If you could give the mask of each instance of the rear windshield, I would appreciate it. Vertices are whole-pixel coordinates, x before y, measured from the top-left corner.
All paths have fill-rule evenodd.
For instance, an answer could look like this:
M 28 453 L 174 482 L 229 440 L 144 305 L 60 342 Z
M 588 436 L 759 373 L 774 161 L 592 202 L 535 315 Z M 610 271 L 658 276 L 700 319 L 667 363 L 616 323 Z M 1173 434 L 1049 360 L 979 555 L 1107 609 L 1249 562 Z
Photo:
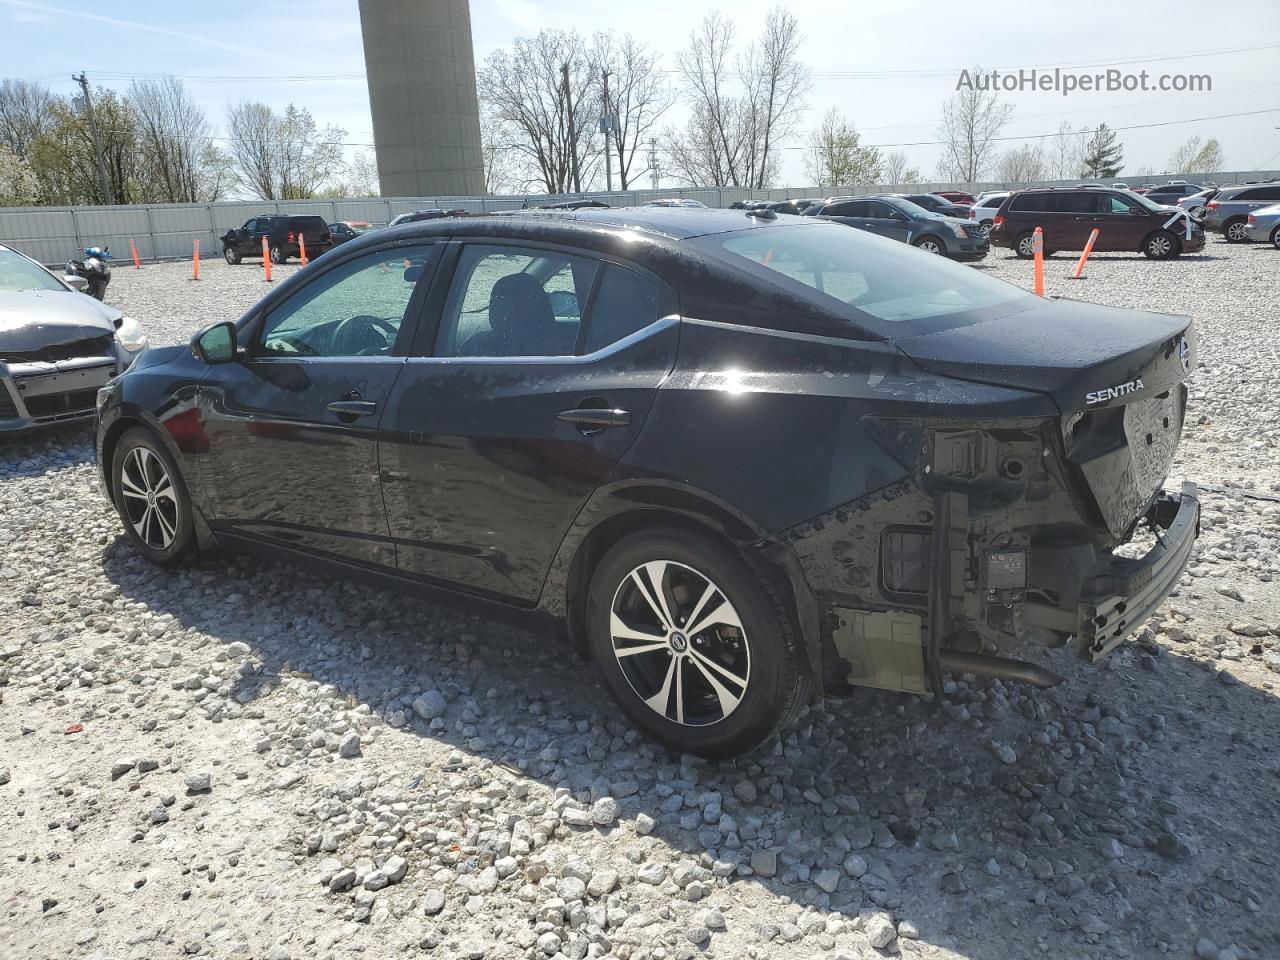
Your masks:
M 47 291 L 67 291 L 66 287 L 49 272 L 9 249 L 0 249 L 0 293 L 15 293 L 34 290 Z
M 1036 297 L 1017 287 L 946 259 L 919 251 L 907 245 L 840 225 L 798 224 L 791 226 L 773 226 L 702 237 L 692 242 L 751 272 L 767 271 L 778 285 L 795 291 L 798 284 L 814 299 L 829 307 L 831 298 L 855 309 L 869 329 L 894 337 L 909 333 L 905 330 L 884 328 L 883 324 L 908 324 L 911 334 L 974 322 L 994 316 L 991 308 L 1025 308 L 1038 302 Z

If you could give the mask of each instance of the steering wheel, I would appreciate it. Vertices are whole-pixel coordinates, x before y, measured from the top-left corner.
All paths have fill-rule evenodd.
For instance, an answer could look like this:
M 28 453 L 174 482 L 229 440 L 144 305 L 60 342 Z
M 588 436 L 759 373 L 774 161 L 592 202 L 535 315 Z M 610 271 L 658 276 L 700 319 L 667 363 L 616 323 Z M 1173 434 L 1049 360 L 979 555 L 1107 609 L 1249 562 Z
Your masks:
M 339 355 L 365 355 L 365 351 L 371 349 L 375 352 L 379 352 L 390 346 L 394 341 L 398 332 L 392 324 L 385 319 L 369 315 L 355 315 L 340 322 L 333 332 L 332 341 L 334 352 Z M 375 343 L 373 339 L 374 334 L 382 338 L 382 343 Z

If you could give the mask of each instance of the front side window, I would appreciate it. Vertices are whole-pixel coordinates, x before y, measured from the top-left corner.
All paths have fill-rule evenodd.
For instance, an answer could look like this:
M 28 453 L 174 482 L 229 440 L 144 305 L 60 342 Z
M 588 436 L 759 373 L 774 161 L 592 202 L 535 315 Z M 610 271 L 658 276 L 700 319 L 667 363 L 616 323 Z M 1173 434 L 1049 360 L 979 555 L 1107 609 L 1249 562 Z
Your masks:
M 365 255 L 320 275 L 266 315 L 256 354 L 261 356 L 324 357 L 386 356 L 391 353 L 417 284 L 428 281 L 432 252 L 431 245 L 384 250 Z
M 535 357 L 575 355 L 583 311 L 599 265 L 591 259 L 537 249 L 491 245 L 466 245 L 459 259 L 439 332 L 436 355 L 448 357 Z
M 1013 308 L 1039 303 L 1036 297 L 1019 288 L 943 258 L 922 256 L 907 245 L 884 244 L 864 232 L 820 225 L 794 225 L 713 235 L 689 241 L 755 273 L 764 271 L 775 276 L 783 287 L 801 284 L 815 297 L 834 298 L 867 318 L 872 329 L 882 328 L 881 320 L 891 324 L 951 317 L 950 325 L 973 321 L 960 315 L 1001 305 Z

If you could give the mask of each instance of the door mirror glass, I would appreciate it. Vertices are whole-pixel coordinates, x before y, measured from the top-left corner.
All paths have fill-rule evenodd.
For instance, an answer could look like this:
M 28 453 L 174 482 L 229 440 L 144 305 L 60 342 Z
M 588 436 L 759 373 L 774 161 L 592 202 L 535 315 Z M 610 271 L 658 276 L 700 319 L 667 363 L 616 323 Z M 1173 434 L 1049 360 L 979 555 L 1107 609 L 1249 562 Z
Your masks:
M 217 364 L 230 362 L 235 359 L 236 349 L 236 327 L 230 322 L 223 322 L 209 328 L 196 336 L 192 342 L 194 352 L 207 364 Z

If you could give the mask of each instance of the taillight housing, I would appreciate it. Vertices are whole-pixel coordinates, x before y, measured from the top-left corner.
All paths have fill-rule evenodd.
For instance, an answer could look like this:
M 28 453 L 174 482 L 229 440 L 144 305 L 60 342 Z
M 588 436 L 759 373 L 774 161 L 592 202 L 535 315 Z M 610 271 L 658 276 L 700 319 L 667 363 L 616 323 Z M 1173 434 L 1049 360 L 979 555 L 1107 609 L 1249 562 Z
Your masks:
M 321 234 L 321 242 L 327 242 L 331 241 L 332 236 L 331 231 L 326 231 Z
M 1220 204 L 1215 201 L 1211 201 L 1206 204 L 1206 209 L 1215 210 L 1219 208 Z
M 976 219 L 976 210 L 971 207 L 968 213 L 969 219 Z
M 1247 218 L 1247 222 L 1251 225 L 1256 224 L 1256 216 L 1253 214 L 1249 214 Z
M 997 214 L 993 220 L 993 229 L 998 228 L 1003 226 L 1005 219 L 1002 215 Z

